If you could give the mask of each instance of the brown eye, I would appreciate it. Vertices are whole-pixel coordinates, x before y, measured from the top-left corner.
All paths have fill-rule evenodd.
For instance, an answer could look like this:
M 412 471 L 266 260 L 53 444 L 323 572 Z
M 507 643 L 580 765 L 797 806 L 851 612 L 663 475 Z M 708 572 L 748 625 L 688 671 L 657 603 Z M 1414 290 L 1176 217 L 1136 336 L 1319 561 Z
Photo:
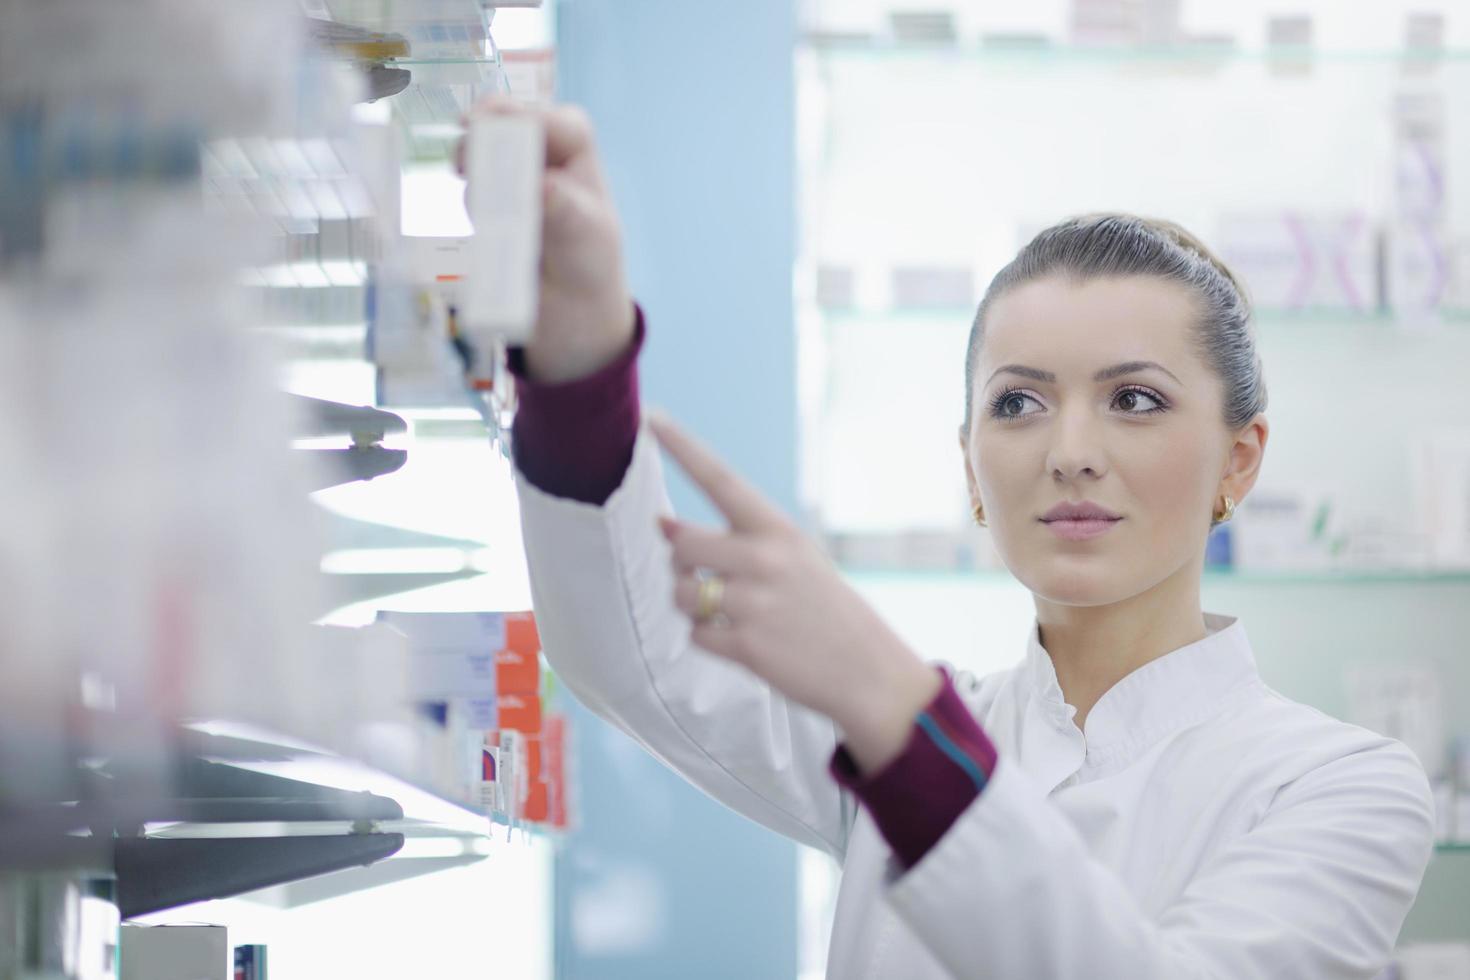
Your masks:
M 1131 414 L 1146 415 L 1164 411 L 1167 407 L 1161 397 L 1144 389 L 1136 388 L 1128 388 L 1120 391 L 1115 397 L 1116 403 L 1125 411 Z M 1139 408 L 1139 399 L 1145 399 L 1155 407 L 1147 407 Z
M 997 394 L 990 402 L 990 414 L 994 417 L 1005 421 L 1018 420 L 1036 413 L 1024 411 L 1027 400 L 1034 400 L 1031 396 L 1017 389 L 1008 389 Z M 1010 410 L 1014 405 L 1015 411 Z

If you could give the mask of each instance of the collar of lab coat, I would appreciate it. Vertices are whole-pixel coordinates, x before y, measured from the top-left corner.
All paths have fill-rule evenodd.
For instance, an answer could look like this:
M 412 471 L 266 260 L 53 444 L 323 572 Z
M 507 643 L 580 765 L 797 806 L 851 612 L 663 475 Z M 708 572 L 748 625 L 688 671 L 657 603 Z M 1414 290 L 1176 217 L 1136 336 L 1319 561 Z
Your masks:
M 1136 752 L 1175 730 L 1214 714 L 1260 678 L 1244 626 L 1237 617 L 1203 612 L 1207 637 L 1158 657 L 1122 678 L 1097 701 L 1085 721 L 1086 756 L 1092 765 Z M 1041 644 L 1039 624 L 1033 619 L 1024 668 L 1036 705 L 1054 721 L 1070 723 L 1077 709 L 1066 703 L 1050 656 Z

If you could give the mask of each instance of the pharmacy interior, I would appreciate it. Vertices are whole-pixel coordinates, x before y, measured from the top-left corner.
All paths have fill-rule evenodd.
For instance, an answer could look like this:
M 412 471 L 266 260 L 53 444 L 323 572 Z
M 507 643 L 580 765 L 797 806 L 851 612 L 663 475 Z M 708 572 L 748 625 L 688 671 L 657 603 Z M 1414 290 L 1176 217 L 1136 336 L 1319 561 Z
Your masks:
M 0 980 L 295 980 L 318 977 L 824 977 L 840 867 L 707 799 L 566 691 L 543 650 L 528 578 L 514 471 L 516 391 L 507 356 L 534 323 L 541 148 L 513 126 L 470 132 L 467 172 L 497 192 L 467 199 L 456 161 L 470 107 L 488 95 L 586 109 L 622 220 L 629 280 L 650 331 L 639 365 L 643 397 L 679 418 L 821 542 L 844 576 L 916 652 L 982 676 L 1014 665 L 1035 610 L 972 512 L 954 443 L 968 333 L 985 286 L 1035 232 L 1068 215 L 1113 210 L 1168 217 L 1200 235 L 1247 285 L 1270 391 L 1271 451 L 1259 483 L 1208 539 L 1202 600 L 1249 622 L 1262 678 L 1285 696 L 1409 745 L 1434 784 L 1437 844 L 1385 978 L 1470 978 L 1470 128 L 1470 12 L 1446 0 L 1358 5 L 1200 0 L 785 0 L 735 5 L 646 0 L 8 0 L 0 9 L 0 439 L 7 463 L 0 575 L 9 593 L 0 627 Z M 720 520 L 708 499 L 670 467 L 673 508 L 695 522 Z

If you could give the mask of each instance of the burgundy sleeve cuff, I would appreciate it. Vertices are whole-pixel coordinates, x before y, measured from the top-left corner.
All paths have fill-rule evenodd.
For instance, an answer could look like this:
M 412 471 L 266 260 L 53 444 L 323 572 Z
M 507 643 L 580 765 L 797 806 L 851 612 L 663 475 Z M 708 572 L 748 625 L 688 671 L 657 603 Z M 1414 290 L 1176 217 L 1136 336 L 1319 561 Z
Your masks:
M 517 405 L 511 443 L 515 464 L 530 482 L 548 494 L 601 505 L 622 482 L 631 461 L 640 421 L 637 362 L 646 334 L 643 310 L 635 304 L 635 334 L 627 350 L 611 363 L 590 376 L 569 382 L 549 384 L 536 382 L 527 377 L 523 346 L 508 348 L 507 367 L 516 380 Z
M 903 752 L 876 773 L 862 775 L 844 744 L 838 746 L 830 761 L 830 771 L 839 784 L 853 792 L 871 814 L 882 835 L 905 868 L 914 866 L 983 790 L 997 763 L 997 751 L 961 699 L 946 668 L 938 667 L 945 679 L 940 691 L 917 718 Z

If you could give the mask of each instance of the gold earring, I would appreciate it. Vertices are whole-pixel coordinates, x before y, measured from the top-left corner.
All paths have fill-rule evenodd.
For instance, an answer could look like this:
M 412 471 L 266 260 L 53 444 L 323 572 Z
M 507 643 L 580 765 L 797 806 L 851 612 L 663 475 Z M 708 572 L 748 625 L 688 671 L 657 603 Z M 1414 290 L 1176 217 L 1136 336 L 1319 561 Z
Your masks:
M 978 504 L 973 508 L 973 512 L 977 525 L 983 527 L 989 527 L 984 518 L 983 506 Z
M 1223 515 L 1215 515 L 1214 519 L 1217 524 L 1227 522 L 1233 517 L 1233 513 L 1236 505 L 1234 500 L 1226 494 L 1222 498 L 1224 502 L 1224 511 Z

